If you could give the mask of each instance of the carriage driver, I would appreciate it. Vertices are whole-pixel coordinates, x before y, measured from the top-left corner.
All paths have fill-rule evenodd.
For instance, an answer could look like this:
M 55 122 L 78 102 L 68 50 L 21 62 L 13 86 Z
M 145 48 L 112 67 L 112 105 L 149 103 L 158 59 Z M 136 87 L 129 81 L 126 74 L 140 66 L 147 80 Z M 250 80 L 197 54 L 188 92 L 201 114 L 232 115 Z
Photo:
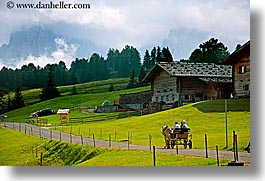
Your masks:
M 174 125 L 173 130 L 181 129 L 180 128 L 180 124 L 179 126 L 178 121 L 176 121 Z
M 181 129 L 188 129 L 188 125 L 186 124 L 185 120 L 182 120 L 181 123 Z

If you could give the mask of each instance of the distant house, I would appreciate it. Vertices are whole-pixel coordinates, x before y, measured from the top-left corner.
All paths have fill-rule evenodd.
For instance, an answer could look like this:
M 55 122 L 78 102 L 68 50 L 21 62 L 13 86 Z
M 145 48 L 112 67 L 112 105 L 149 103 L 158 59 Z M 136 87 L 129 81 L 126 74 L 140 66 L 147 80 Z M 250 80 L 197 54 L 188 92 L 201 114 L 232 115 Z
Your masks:
M 160 63 L 156 64 L 146 76 L 143 81 L 151 83 L 151 89 L 152 93 L 151 102 L 156 103 L 171 104 L 175 106 L 179 106 L 190 102 L 194 102 L 209 99 L 225 98 L 230 96 L 230 89 L 232 81 L 232 66 L 228 65 L 220 65 L 204 63 L 193 63 L 173 62 L 171 63 Z
M 233 67 L 232 79 L 233 85 L 233 93 L 234 97 L 249 97 L 250 95 L 250 41 L 248 41 L 242 46 L 228 57 L 221 62 L 221 64 L 230 65 L 234 66 Z

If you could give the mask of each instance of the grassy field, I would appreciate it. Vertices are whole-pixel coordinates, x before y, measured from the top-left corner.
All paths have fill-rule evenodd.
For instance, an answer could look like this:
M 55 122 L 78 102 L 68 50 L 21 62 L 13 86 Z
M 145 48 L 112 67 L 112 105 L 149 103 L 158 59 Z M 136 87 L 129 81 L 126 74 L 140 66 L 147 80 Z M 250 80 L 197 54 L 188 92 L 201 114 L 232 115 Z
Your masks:
M 128 78 L 115 78 L 117 79 L 112 79 L 99 81 L 84 83 L 75 85 L 76 86 L 77 94 L 86 94 L 99 93 L 108 92 L 108 90 L 111 84 L 113 84 L 115 92 L 116 91 L 122 90 L 126 89 L 126 87 L 128 83 Z M 36 89 L 34 89 L 22 91 L 23 98 L 26 105 L 31 105 L 40 102 L 39 96 L 41 92 L 40 88 Z M 59 92 L 60 92 L 62 96 L 70 96 L 71 94 L 72 89 L 74 85 L 66 85 L 68 86 L 58 86 Z M 11 93 L 10 96 L 13 97 L 15 93 Z
M 114 149 L 93 148 L 89 146 L 84 146 L 56 141 L 42 140 L 36 137 L 26 135 L 22 132 L 6 129 L 0 127 L 0 135 L 2 139 L 0 143 L 0 165 L 19 166 L 39 166 L 40 152 L 43 152 L 43 166 L 62 166 L 66 165 L 77 166 L 153 166 L 153 156 L 151 152 Z M 215 159 L 186 156 L 161 153 L 156 153 L 156 165 L 159 166 L 216 166 L 217 164 Z M 35 150 L 32 154 L 32 148 L 39 145 L 45 145 L 38 148 L 38 153 L 36 158 Z M 228 161 L 224 160 L 220 160 L 221 165 L 227 165 Z
M 89 122 L 82 124 L 74 124 L 62 127 L 58 127 L 60 123 L 59 115 L 46 116 L 42 118 L 47 120 L 52 126 L 57 125 L 57 129 L 69 133 L 71 129 L 73 134 L 82 134 L 83 136 L 90 137 L 94 134 L 96 138 L 108 140 L 110 134 L 114 141 L 124 141 L 128 139 L 128 133 L 132 136 L 131 140 L 132 144 L 149 145 L 149 135 L 152 135 L 152 144 L 160 147 L 164 146 L 163 137 L 161 133 L 161 127 L 165 125 L 172 127 L 175 121 L 185 119 L 191 129 L 193 143 L 193 147 L 203 149 L 204 147 L 204 135 L 207 134 L 208 138 L 208 143 L 209 149 L 215 149 L 216 145 L 223 149 L 232 149 L 232 134 L 234 130 L 238 136 L 239 150 L 243 151 L 250 139 L 250 99 L 228 99 L 228 148 L 226 148 L 225 125 L 224 100 L 204 101 L 157 113 L 143 116 L 136 116 L 120 119 L 107 119 L 104 121 L 98 121 L 92 117 Z M 71 108 L 70 118 L 79 118 L 98 115 L 103 115 L 98 113 L 86 113 L 88 107 L 93 107 L 97 105 L 101 105 L 104 100 L 118 100 L 120 94 L 150 90 L 150 86 L 145 87 L 108 92 L 105 85 L 110 85 L 111 80 L 97 82 L 77 85 L 77 89 L 85 94 L 62 96 L 61 97 L 27 106 L 23 108 L 6 113 L 7 117 L 4 121 L 27 122 L 29 114 L 38 110 L 49 107 L 56 110 L 60 108 Z M 71 92 L 71 86 L 60 87 L 61 92 L 67 95 Z M 35 90 L 27 90 L 28 98 L 36 96 Z M 115 79 L 116 83 L 120 81 L 122 90 L 123 81 L 125 85 L 125 79 Z M 98 91 L 101 93 L 89 93 L 89 91 Z M 78 109 L 72 109 L 79 106 L 84 108 Z M 109 115 L 116 115 L 119 113 L 110 113 Z
M 32 148 L 34 148 L 46 142 L 44 140 L 40 140 L 39 138 L 26 135 L 23 133 L 0 127 L 0 134 L 1 138 L 0 147 L 0 165 L 9 166 L 34 166 L 38 165 L 39 159 L 39 158 L 35 156 L 35 151 L 33 155 L 32 151 Z
M 239 150 L 242 152 L 250 140 L 250 114 L 249 99 L 232 99 L 228 101 L 228 148 L 226 148 L 225 122 L 224 104 L 224 100 L 205 101 L 180 107 L 178 108 L 143 116 L 136 116 L 120 119 L 114 119 L 102 121 L 93 121 L 81 124 L 74 124 L 61 127 L 57 127 L 60 124 L 59 115 L 47 116 L 43 119 L 47 119 L 49 124 L 57 125 L 56 129 L 69 133 L 72 129 L 72 133 L 77 135 L 82 134 L 83 136 L 90 137 L 94 134 L 96 138 L 108 140 L 110 133 L 113 141 L 123 141 L 128 139 L 128 132 L 132 135 L 131 142 L 134 144 L 145 145 L 149 145 L 149 135 L 152 135 L 152 144 L 161 147 L 165 146 L 161 132 L 161 127 L 165 125 L 172 127 L 175 121 L 185 119 L 191 129 L 193 145 L 193 148 L 205 149 L 204 136 L 206 133 L 208 137 L 208 145 L 209 149 L 215 149 L 217 144 L 221 149 L 232 149 L 232 139 L 233 131 L 235 131 L 238 136 L 238 140 Z M 90 94 L 62 97 L 33 105 L 8 113 L 8 121 L 26 122 L 29 113 L 46 107 L 50 107 L 56 109 L 62 107 L 70 107 L 81 102 L 87 105 L 95 105 L 99 104 L 106 99 L 116 99 L 120 93 L 124 93 L 125 91 L 118 91 L 114 92 Z M 87 116 L 99 115 L 101 114 L 93 113 L 87 114 L 80 112 L 80 110 L 71 111 L 70 118 L 75 118 Z M 147 88 L 137 88 L 139 89 L 125 90 L 128 92 L 139 91 L 149 89 Z
M 165 125 L 173 127 L 175 121 L 185 119 L 191 129 L 193 144 L 193 148 L 204 149 L 204 137 L 206 133 L 208 137 L 208 145 L 209 149 L 215 149 L 217 144 L 221 149 L 232 149 L 232 139 L 233 131 L 235 131 L 238 136 L 238 140 L 239 150 L 242 152 L 250 140 L 250 122 L 249 99 L 235 100 L 237 99 L 232 99 L 228 101 L 228 148 L 226 148 L 225 121 L 225 114 L 223 109 L 224 100 L 208 101 L 201 102 L 184 106 L 178 108 L 143 116 L 137 116 L 120 119 L 90 122 L 85 124 L 73 124 L 70 126 L 57 127 L 56 129 L 69 133 L 72 129 L 72 133 L 77 135 L 81 134 L 87 137 L 91 137 L 93 133 L 97 137 L 95 138 L 109 140 L 109 133 L 114 141 L 123 141 L 128 139 L 128 133 L 132 136 L 131 141 L 134 144 L 145 145 L 149 145 L 149 135 L 152 135 L 152 144 L 160 147 L 164 146 L 163 137 L 161 133 L 161 127 Z M 59 123 L 59 118 L 54 116 L 50 116 L 49 119 L 53 120 L 57 119 L 57 126 Z M 211 109 L 216 106 L 216 110 Z
M 93 107 L 97 105 L 101 105 L 103 101 L 107 99 L 110 100 L 118 100 L 120 94 L 121 94 L 144 91 L 146 90 L 150 90 L 150 86 L 145 86 L 147 87 L 142 87 L 138 88 L 121 90 L 120 91 L 106 92 L 101 93 L 81 94 L 69 96 L 63 96 L 50 100 L 42 102 L 41 102 L 31 105 L 6 113 L 4 114 L 8 116 L 7 120 L 5 121 L 25 122 L 28 120 L 28 116 L 33 112 L 46 108 L 51 108 L 55 110 L 59 109 L 60 108 L 70 108 L 78 106 L 91 107 Z M 78 114 L 80 116 L 79 111 Z M 73 115 L 75 114 L 77 113 L 73 113 Z

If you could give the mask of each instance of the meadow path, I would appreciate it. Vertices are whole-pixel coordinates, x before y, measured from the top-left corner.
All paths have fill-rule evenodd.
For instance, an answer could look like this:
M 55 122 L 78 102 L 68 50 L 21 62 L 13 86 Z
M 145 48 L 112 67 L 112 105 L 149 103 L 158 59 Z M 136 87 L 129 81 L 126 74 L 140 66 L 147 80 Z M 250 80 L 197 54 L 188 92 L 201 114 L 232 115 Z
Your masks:
M 116 142 L 111 142 L 104 140 L 95 139 L 95 143 L 93 138 L 87 138 L 79 136 L 69 134 L 50 129 L 46 127 L 41 127 L 25 123 L 7 122 L 1 122 L 1 126 L 16 130 L 23 132 L 46 139 L 59 140 L 66 142 L 70 142 L 80 144 L 89 145 L 106 148 L 112 147 L 113 148 L 120 148 L 133 150 L 137 150 L 150 151 L 150 147 L 148 146 L 130 144 L 126 143 Z M 202 149 L 184 149 L 180 147 L 178 150 L 178 154 L 183 155 L 205 157 L 206 151 Z M 221 151 L 217 152 L 220 160 L 229 160 L 234 161 L 234 152 L 230 151 Z M 239 152 L 238 155 L 240 162 L 250 163 L 250 153 L 243 152 Z M 156 147 L 156 152 L 161 152 L 168 153 L 177 154 L 176 149 L 165 149 L 160 147 Z M 216 158 L 217 154 L 215 150 L 208 150 L 208 158 Z

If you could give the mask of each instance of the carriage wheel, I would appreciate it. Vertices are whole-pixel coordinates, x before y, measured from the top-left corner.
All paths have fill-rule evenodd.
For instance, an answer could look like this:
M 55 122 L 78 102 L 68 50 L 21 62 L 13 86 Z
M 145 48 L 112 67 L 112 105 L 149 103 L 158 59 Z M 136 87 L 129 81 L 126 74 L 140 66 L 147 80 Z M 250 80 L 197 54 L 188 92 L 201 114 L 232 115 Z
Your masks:
M 171 143 L 171 148 L 173 149 L 175 145 L 175 141 L 173 140 Z
M 189 149 L 192 149 L 192 142 L 193 141 L 189 140 Z
M 188 148 L 187 147 L 187 140 L 185 138 L 184 143 L 184 149 Z

